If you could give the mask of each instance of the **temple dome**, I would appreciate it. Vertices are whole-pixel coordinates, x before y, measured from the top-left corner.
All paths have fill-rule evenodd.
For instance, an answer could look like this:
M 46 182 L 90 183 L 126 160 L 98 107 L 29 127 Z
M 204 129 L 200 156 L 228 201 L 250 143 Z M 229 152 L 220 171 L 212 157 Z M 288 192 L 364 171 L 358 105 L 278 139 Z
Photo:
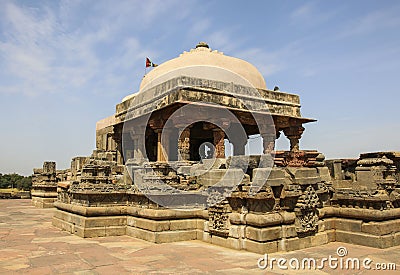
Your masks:
M 227 82 L 241 85 L 250 86 L 255 88 L 266 89 L 266 83 L 261 73 L 251 64 L 241 59 L 225 55 L 221 52 L 215 50 L 211 50 L 206 43 L 200 42 L 195 49 L 183 53 L 178 57 L 170 60 L 156 67 L 146 75 L 141 82 L 139 91 L 144 91 L 168 80 L 181 76 L 186 76 Z

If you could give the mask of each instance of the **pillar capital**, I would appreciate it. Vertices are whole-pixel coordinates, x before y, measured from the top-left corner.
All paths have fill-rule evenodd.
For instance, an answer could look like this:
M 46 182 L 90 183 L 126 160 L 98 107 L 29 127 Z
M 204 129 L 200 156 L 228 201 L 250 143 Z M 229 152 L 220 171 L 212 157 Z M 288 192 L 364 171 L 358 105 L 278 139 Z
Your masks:
M 283 129 L 283 131 L 285 135 L 290 141 L 290 150 L 293 151 L 299 151 L 299 141 L 305 129 L 305 128 L 300 125 L 296 125 L 298 126 L 291 126 Z

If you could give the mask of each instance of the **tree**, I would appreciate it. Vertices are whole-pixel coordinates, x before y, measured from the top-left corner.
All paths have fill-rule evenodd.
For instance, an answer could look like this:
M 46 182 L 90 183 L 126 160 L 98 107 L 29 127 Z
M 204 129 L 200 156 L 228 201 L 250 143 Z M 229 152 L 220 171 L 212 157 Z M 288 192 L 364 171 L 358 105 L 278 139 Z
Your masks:
M 0 173 L 0 189 L 12 188 L 16 188 L 26 190 L 30 190 L 31 188 L 32 182 L 32 178 L 31 176 L 25 177 L 21 175 L 15 173 L 11 174 L 4 174 L 4 175 Z
M 32 177 L 30 176 L 28 177 L 24 177 L 20 179 L 16 182 L 16 186 L 18 189 L 27 191 L 31 189 L 32 185 Z

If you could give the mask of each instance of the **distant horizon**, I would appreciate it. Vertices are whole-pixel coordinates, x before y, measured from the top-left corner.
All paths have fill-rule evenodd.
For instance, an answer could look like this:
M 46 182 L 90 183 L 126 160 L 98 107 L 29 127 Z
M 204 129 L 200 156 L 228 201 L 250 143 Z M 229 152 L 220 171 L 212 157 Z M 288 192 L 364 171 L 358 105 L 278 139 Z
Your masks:
M 201 41 L 207 42 L 212 49 L 247 61 L 257 67 L 264 77 L 268 88 L 279 86 L 282 91 L 299 95 L 302 105 L 301 112 L 304 117 L 317 118 L 317 122 L 307 124 L 300 145 L 301 149 L 319 150 L 327 159 L 356 158 L 362 153 L 385 151 L 400 151 L 399 103 L 400 39 L 398 32 L 400 25 L 400 1 L 348 1 L 344 2 L 312 1 L 255 1 L 248 3 L 225 1 L 121 1 L 114 3 L 107 1 L 0 1 L 0 105 L 2 132 L 0 140 L 0 173 L 5 174 L 16 173 L 26 176 L 31 175 L 34 168 L 41 168 L 44 161 L 56 161 L 58 169 L 69 169 L 71 159 L 76 156 L 89 156 L 95 148 L 95 134 L 96 122 L 113 114 L 116 106 L 127 95 L 137 92 L 145 70 L 145 57 L 158 65 L 177 56 L 184 51 L 188 51 Z M 288 142 L 283 135 L 277 142 L 277 149 L 289 149 Z

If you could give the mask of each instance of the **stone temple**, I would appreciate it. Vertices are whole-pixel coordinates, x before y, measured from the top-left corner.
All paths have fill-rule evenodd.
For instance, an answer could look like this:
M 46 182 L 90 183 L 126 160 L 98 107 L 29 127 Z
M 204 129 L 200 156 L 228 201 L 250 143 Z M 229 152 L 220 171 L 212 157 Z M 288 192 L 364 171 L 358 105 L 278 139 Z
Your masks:
M 324 155 L 315 150 L 302 150 L 299 145 L 305 124 L 316 120 L 301 117 L 299 96 L 268 88 L 261 73 L 250 63 L 213 50 L 202 41 L 193 49 L 156 67 L 144 76 L 138 92 L 127 96 L 117 105 L 115 114 L 98 122 L 96 126 L 96 147 L 91 156 L 73 158 L 70 170 L 56 170 L 55 163 L 45 162 L 43 169 L 34 169 L 32 200 L 37 207 L 56 207 L 52 225 L 82 237 L 127 235 L 157 243 L 198 240 L 235 249 L 263 253 L 294 250 L 339 241 L 380 248 L 400 245 L 400 186 L 399 182 L 400 152 L 381 152 L 361 154 L 359 159 L 325 160 Z M 262 138 L 262 148 L 259 155 L 246 155 L 246 145 L 255 134 Z M 275 140 L 284 134 L 291 146 L 285 151 L 275 150 Z

